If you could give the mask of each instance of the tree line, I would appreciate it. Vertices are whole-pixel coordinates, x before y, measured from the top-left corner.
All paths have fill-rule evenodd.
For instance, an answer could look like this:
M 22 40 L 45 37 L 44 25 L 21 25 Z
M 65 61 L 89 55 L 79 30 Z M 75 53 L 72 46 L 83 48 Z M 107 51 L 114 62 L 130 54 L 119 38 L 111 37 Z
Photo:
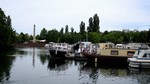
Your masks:
M 103 32 L 90 32 L 84 31 L 83 33 L 81 29 L 79 33 L 75 32 L 63 32 L 64 29 L 63 28 L 59 31 L 55 29 L 49 30 L 45 30 L 47 29 L 43 28 L 40 33 L 40 34 L 35 37 L 38 39 L 46 39 L 48 43 L 49 42 L 60 42 L 75 43 L 79 41 L 89 41 L 93 43 L 106 42 L 112 42 L 116 44 L 119 43 L 128 43 L 132 42 L 139 43 L 149 43 L 150 41 L 150 28 L 148 31 L 146 30 L 141 31 L 137 30 L 136 29 L 132 31 L 128 29 L 124 29 L 121 31 L 107 31 L 107 30 Z M 82 22 L 81 23 L 82 25 Z
M 89 18 L 89 24 L 87 28 L 86 29 L 85 22 L 81 21 L 80 26 L 79 24 L 80 31 L 78 32 L 74 31 L 74 29 L 72 26 L 70 29 L 68 25 L 66 25 L 63 29 L 63 27 L 59 30 L 61 31 L 59 31 L 55 29 L 50 30 L 46 30 L 46 28 L 43 28 L 40 33 L 40 34 L 36 36 L 36 38 L 42 40 L 42 39 L 46 39 L 47 42 L 66 42 L 71 44 L 74 43 L 81 41 L 88 41 L 95 42 L 93 43 L 99 42 L 100 38 L 99 35 L 100 37 L 100 33 L 99 29 L 100 31 L 99 21 L 99 17 L 96 13 L 94 16 Z
M 72 44 L 81 41 L 89 41 L 93 43 L 106 42 L 121 43 L 138 42 L 145 43 L 149 43 L 150 41 L 149 36 L 150 38 L 150 28 L 149 30 L 145 30 L 141 31 L 137 30 L 136 29 L 132 31 L 127 29 L 125 29 L 121 31 L 108 31 L 100 32 L 100 20 L 98 15 L 96 13 L 94 16 L 89 18 L 88 22 L 89 22 L 87 27 L 85 26 L 85 22 L 81 21 L 81 22 L 79 25 L 79 32 L 74 31 L 74 28 L 67 25 L 59 30 L 55 29 L 55 28 L 50 30 L 46 30 L 46 28 L 43 28 L 40 33 L 41 34 L 36 35 L 36 39 L 38 40 L 42 40 L 44 39 L 48 42 L 64 42 Z M 22 32 L 19 34 L 13 29 L 11 24 L 11 20 L 10 16 L 6 16 L 3 10 L 0 7 L 0 51 L 6 50 L 13 46 L 13 44 L 27 42 L 32 40 L 33 38 L 33 36 L 28 34 L 28 33 L 25 34 Z

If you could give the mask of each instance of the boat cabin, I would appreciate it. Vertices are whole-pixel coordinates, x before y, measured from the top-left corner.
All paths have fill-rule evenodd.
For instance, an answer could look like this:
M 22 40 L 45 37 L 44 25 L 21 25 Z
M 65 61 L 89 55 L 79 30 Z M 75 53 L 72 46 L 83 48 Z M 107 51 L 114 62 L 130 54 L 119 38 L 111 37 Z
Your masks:
M 107 43 L 99 43 L 98 45 L 100 49 L 113 48 L 114 48 L 114 43 L 109 42 Z
M 150 68 L 150 50 L 138 50 L 138 52 L 137 50 L 135 54 L 132 58 L 128 58 L 127 62 L 128 61 L 129 62 L 129 66 L 135 68 Z
M 119 48 L 125 48 L 125 45 L 123 44 L 116 44 L 116 46 L 114 47 Z
M 50 49 L 59 50 L 65 51 L 69 50 L 70 52 L 71 48 L 71 47 L 72 46 L 67 43 L 57 43 L 51 42 L 50 41 L 49 46 Z
M 129 43 L 126 45 L 126 49 L 140 49 L 138 48 L 145 49 L 149 49 L 149 46 L 147 44 L 139 43 Z
M 150 50 L 137 50 L 134 55 L 133 57 L 139 59 L 145 59 L 150 60 Z

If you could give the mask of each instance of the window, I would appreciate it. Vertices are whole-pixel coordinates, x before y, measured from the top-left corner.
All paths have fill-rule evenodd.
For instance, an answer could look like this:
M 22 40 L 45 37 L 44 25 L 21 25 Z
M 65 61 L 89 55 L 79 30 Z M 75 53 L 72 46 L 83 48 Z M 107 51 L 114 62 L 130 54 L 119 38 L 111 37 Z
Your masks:
M 111 50 L 111 55 L 118 55 L 118 51 L 116 50 Z
M 127 51 L 127 56 L 133 56 L 135 53 L 135 51 Z
M 144 58 L 147 57 L 147 54 L 144 54 L 143 56 Z
M 145 53 L 143 57 L 145 57 L 150 58 L 150 53 L 146 53 L 146 55 Z
M 109 48 L 112 48 L 112 45 L 109 45 Z
M 150 58 L 150 53 L 147 53 L 147 57 Z

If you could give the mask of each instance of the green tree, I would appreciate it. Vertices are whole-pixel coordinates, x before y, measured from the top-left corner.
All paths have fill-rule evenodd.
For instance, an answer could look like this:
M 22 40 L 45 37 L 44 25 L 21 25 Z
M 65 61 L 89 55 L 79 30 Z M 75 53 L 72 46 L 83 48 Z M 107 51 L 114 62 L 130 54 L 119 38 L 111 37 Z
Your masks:
M 104 31 L 103 35 L 109 34 L 108 33 L 107 29 L 106 31 Z
M 26 40 L 26 39 L 25 35 L 22 31 L 19 36 L 21 42 L 25 42 Z
M 137 40 L 139 41 L 137 42 L 146 43 L 147 42 L 147 38 L 148 36 L 147 31 L 141 31 L 140 33 L 139 31 L 139 36 Z
M 138 42 L 139 37 L 140 33 L 139 31 L 132 31 L 131 35 L 132 37 L 132 41 L 134 42 Z
M 80 27 L 80 33 L 83 34 L 85 33 L 85 23 L 82 21 L 81 20 Z
M 100 32 L 99 29 L 100 31 L 99 21 L 100 23 L 99 17 L 96 13 L 93 17 L 94 18 L 90 17 L 89 20 L 89 26 L 87 27 L 87 31 L 90 32 Z
M 59 37 L 60 33 L 55 29 L 51 29 L 53 30 L 49 30 L 47 36 L 46 35 L 46 40 L 49 42 L 59 42 L 60 37 L 59 39 Z
M 29 40 L 33 40 L 33 36 L 31 34 L 29 37 Z
M 72 43 L 74 43 L 79 42 L 81 38 L 81 34 L 75 32 L 75 33 L 72 34 Z
M 62 27 L 60 31 L 60 35 L 63 35 L 64 33 L 64 28 Z
M 99 32 L 100 28 L 99 23 L 100 22 L 99 17 L 96 13 L 93 17 L 93 32 Z
M 81 20 L 80 27 L 81 40 L 84 41 L 86 40 L 86 34 L 85 27 L 85 23 L 82 21 Z
M 40 40 L 46 39 L 47 31 L 45 28 L 43 28 L 40 33 Z
M 147 35 L 147 42 L 150 42 L 150 28 L 147 33 L 148 37 Z
M 71 28 L 71 34 L 75 33 L 74 32 L 74 28 L 72 26 Z
M 97 43 L 100 41 L 100 37 L 99 33 L 95 32 L 89 32 L 88 37 L 88 39 L 90 42 Z
M 16 32 L 12 29 L 11 20 L 10 16 L 7 17 L 4 13 L 2 9 L 0 7 L 0 48 L 1 46 L 0 51 L 5 51 L 12 48 L 9 48 L 13 46 L 11 45 L 14 44 L 16 40 Z
M 87 27 L 87 31 L 90 32 L 94 31 L 93 30 L 93 18 L 91 16 L 89 19 L 89 26 Z
M 67 24 L 65 27 L 65 33 L 69 33 L 69 26 Z
M 36 39 L 40 39 L 40 35 L 36 35 Z M 33 41 L 33 38 L 32 39 Z

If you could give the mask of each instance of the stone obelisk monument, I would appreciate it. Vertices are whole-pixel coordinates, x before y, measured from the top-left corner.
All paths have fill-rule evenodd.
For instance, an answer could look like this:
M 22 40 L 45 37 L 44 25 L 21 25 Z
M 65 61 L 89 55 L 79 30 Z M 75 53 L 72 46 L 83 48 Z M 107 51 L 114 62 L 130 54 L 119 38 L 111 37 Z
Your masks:
M 33 34 L 33 43 L 37 42 L 36 41 L 35 36 L 35 25 L 34 23 Z

